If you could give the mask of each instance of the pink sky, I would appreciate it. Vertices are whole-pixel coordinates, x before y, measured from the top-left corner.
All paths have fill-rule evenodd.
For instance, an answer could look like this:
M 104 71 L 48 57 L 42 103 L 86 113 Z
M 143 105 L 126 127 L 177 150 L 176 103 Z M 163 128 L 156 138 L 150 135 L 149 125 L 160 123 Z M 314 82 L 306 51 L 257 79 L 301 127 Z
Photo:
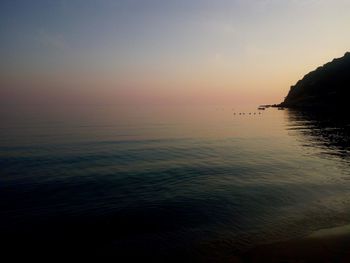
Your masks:
M 0 50 L 2 57 L 0 64 L 1 103 L 9 105 L 24 104 L 60 105 L 65 104 L 126 104 L 201 105 L 271 104 L 281 102 L 291 86 L 311 70 L 345 53 L 350 45 L 350 37 L 348 33 L 350 1 L 341 0 L 309 0 L 287 1 L 270 0 L 232 1 L 224 0 L 212 1 L 206 0 L 150 1 L 101 1 L 97 4 L 92 1 L 81 2 L 71 1 L 50 3 L 39 0 L 34 4 L 24 1 L 16 5 L 11 2 L 6 2 L 0 12 L 3 22 L 3 42 Z

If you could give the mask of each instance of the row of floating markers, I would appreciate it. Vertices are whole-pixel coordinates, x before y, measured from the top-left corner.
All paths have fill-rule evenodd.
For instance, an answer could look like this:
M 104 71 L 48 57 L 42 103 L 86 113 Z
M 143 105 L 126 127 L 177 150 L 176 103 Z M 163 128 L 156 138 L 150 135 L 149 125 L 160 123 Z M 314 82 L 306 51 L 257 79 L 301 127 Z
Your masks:
M 234 113 L 234 115 L 261 115 L 262 113 L 261 112 L 257 113 L 256 112 L 252 113 L 246 113 L 242 112 L 244 113 Z

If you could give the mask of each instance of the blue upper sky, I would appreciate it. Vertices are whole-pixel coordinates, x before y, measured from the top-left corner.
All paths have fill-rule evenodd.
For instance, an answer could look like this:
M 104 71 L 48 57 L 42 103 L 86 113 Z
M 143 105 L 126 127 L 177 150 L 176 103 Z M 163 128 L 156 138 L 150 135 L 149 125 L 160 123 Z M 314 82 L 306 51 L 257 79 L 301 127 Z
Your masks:
M 2 59 L 0 63 L 1 75 L 34 76 L 70 72 L 83 75 L 89 73 L 91 78 L 103 77 L 114 80 L 115 90 L 130 82 L 131 76 L 140 76 L 140 81 L 132 85 L 145 86 L 163 86 L 173 90 L 172 84 L 166 87 L 166 83 L 181 79 L 181 84 L 193 89 L 205 83 L 205 88 L 210 89 L 211 83 L 218 83 L 216 89 L 240 91 L 253 90 L 258 86 L 265 87 L 272 94 L 279 96 L 303 73 L 336 56 L 342 55 L 350 45 L 350 37 L 348 33 L 350 1 L 342 0 L 215 0 L 178 0 L 174 1 L 154 0 L 13 0 L 3 0 L 0 4 L 0 29 L 1 39 L 0 50 Z M 252 70 L 256 73 L 256 82 L 247 78 Z

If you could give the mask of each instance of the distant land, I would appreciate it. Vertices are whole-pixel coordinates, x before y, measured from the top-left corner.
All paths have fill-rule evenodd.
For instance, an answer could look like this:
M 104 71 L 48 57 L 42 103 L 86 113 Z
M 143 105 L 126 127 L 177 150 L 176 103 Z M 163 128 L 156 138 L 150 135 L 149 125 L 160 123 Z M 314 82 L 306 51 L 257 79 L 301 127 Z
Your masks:
M 350 96 L 350 54 L 348 51 L 343 57 L 334 59 L 334 60 L 320 67 L 306 75 L 293 86 L 291 88 L 285 100 L 281 104 L 273 106 L 292 108 L 313 109 L 344 109 L 349 102 Z

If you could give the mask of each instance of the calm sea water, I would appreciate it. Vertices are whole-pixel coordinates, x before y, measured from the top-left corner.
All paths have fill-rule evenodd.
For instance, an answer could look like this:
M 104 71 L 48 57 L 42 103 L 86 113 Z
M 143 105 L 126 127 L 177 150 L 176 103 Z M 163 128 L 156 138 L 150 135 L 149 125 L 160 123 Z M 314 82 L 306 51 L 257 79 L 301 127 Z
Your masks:
M 132 259 L 174 260 L 179 261 L 212 259 L 225 261 L 235 254 L 260 244 L 301 237 L 319 229 L 348 224 L 350 216 L 350 122 L 336 116 L 285 110 L 269 109 L 265 111 L 224 107 L 163 108 L 155 107 L 148 109 L 107 107 L 79 109 L 69 107 L 60 110 L 47 112 L 36 109 L 21 111 L 3 111 L 0 133 L 0 236 L 3 251 L 26 253 L 36 256 L 47 252 L 51 255 L 65 255 L 109 257 Z

